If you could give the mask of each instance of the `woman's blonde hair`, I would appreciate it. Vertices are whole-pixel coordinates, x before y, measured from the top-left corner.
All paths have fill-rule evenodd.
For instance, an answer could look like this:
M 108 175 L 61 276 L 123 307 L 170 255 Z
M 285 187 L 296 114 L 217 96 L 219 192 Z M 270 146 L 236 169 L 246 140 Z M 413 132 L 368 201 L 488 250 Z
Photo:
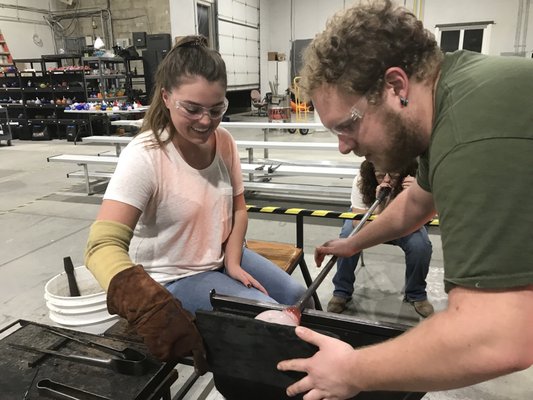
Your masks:
M 225 90 L 227 86 L 227 77 L 225 64 L 220 54 L 216 51 L 207 47 L 207 40 L 204 36 L 190 35 L 182 38 L 166 55 L 158 67 L 155 76 L 155 82 L 150 107 L 145 116 L 140 132 L 152 130 L 156 142 L 156 146 L 160 146 L 172 140 L 176 132 L 171 120 L 170 113 L 162 98 L 162 90 L 169 92 L 183 84 L 185 80 L 197 76 L 203 77 L 209 82 L 219 82 Z M 161 134 L 168 127 L 168 137 L 161 138 Z

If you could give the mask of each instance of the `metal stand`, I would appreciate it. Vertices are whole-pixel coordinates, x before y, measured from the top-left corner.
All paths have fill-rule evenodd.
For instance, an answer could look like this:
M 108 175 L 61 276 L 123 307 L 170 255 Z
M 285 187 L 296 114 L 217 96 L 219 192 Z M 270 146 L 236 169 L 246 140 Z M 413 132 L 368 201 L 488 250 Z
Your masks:
M 1 124 L 6 127 L 4 128 L 7 130 L 3 130 L 0 126 L 0 142 L 1 140 L 5 140 L 7 141 L 7 145 L 10 146 L 12 145 L 11 140 L 12 140 L 12 136 L 11 125 L 9 121 L 8 111 L 7 108 L 1 107 L 0 108 L 0 112 L 4 112 L 6 121 L 5 124 Z

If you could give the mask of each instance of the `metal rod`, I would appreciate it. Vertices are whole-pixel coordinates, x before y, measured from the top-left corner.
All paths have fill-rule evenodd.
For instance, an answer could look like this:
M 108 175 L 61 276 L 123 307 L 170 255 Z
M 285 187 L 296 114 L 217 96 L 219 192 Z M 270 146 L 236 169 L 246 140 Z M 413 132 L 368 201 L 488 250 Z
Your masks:
M 332 256 L 328 262 L 322 269 L 310 286 L 308 288 L 304 294 L 296 304 L 295 307 L 302 311 L 303 305 L 314 293 L 335 264 L 338 258 L 337 256 Z M 351 232 L 347 238 L 351 237 L 360 231 L 363 227 L 365 223 L 369 218 L 377 207 L 390 192 L 390 188 L 383 188 L 380 192 L 377 198 L 371 206 L 364 215 L 357 225 Z

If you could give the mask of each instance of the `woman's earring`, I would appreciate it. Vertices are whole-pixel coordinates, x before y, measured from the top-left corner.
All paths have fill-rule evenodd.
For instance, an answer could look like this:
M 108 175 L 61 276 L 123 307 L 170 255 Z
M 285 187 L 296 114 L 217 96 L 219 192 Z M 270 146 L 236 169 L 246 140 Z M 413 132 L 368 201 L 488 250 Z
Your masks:
M 406 107 L 408 105 L 409 101 L 408 99 L 404 97 L 400 97 L 400 102 L 402 106 Z

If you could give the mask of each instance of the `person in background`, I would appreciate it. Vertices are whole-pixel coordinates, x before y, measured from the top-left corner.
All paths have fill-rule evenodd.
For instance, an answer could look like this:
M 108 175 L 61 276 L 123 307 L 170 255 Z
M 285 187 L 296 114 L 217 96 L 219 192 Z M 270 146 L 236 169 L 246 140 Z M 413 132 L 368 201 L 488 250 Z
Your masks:
M 425 225 L 417 230 L 401 238 L 392 240 L 386 243 L 401 247 L 404 252 L 406 264 L 404 294 L 404 301 L 412 305 L 417 313 L 425 318 L 434 313 L 433 305 L 427 300 L 426 283 L 432 252 L 432 247 Z M 391 189 L 390 193 L 376 210 L 375 214 L 381 213 L 394 198 L 403 190 L 408 188 L 414 181 L 418 165 L 415 159 L 399 172 L 387 173 L 375 170 L 373 164 L 366 160 L 361 163 L 359 173 L 354 180 L 351 198 L 351 212 L 364 214 L 376 199 L 381 189 L 387 187 Z M 349 257 L 340 257 L 337 262 L 337 270 L 333 278 L 334 289 L 333 296 L 326 307 L 328 312 L 340 313 L 344 311 L 354 292 L 355 276 L 355 271 L 361 252 Z M 353 220 L 345 220 L 340 234 L 340 238 L 346 238 L 350 234 L 357 222 Z
M 443 252 L 445 289 L 448 294 L 447 308 L 424 320 L 400 336 L 376 345 L 355 349 L 346 343 L 302 327 L 296 327 L 296 335 L 320 348 L 311 358 L 279 362 L 278 369 L 304 371 L 306 376 L 287 388 L 288 395 L 305 392 L 304 400 L 350 398 L 360 392 L 373 390 L 423 392 L 460 388 L 527 368 L 533 364 L 533 249 L 531 245 L 533 220 L 533 162 L 533 122 L 530 107 L 533 90 L 533 60 L 524 58 L 492 56 L 461 50 L 443 55 L 434 37 L 410 11 L 386 0 L 359 3 L 335 15 L 306 48 L 301 75 L 301 86 L 312 100 L 324 126 L 337 134 L 340 153 L 352 152 L 371 161 L 379 171 L 396 171 L 409 160 L 420 156 L 416 182 L 397 196 L 375 220 L 351 238 L 330 240 L 315 249 L 315 261 L 320 266 L 326 254 L 349 257 L 364 249 L 412 233 L 438 213 Z
M 106 191 L 96 220 L 91 226 L 85 254 L 86 265 L 106 291 L 109 312 L 126 318 L 134 327 L 153 355 L 162 360 L 174 360 L 192 353 L 197 367 L 203 373 L 206 369 L 202 339 L 194 323 L 193 313 L 198 309 L 211 310 L 209 295 L 212 289 L 219 293 L 260 301 L 294 304 L 305 291 L 304 287 L 271 262 L 243 246 L 248 221 L 238 149 L 230 133 L 219 125 L 228 105 L 226 97 L 227 80 L 225 64 L 218 52 L 208 48 L 206 39 L 200 36 L 186 36 L 166 56 L 157 69 L 153 98 L 140 132 L 122 152 L 116 169 Z

